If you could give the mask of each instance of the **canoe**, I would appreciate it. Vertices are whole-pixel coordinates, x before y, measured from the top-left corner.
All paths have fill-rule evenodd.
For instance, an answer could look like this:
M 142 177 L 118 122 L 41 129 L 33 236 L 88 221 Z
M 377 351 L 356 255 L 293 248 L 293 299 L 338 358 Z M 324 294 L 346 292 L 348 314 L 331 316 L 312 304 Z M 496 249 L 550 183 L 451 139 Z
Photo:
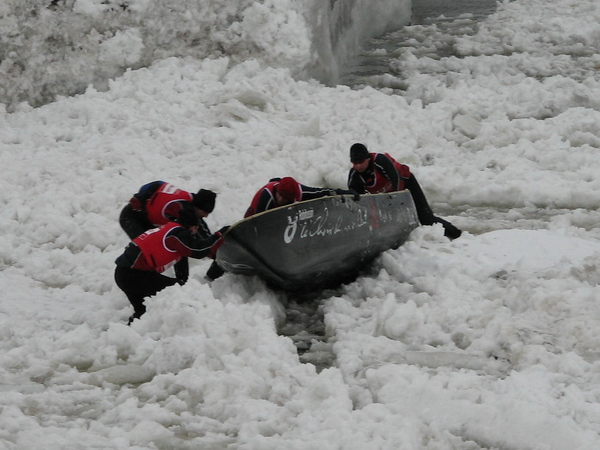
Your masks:
M 399 192 L 361 196 L 358 201 L 348 195 L 332 196 L 292 204 L 260 213 L 235 223 L 226 233 L 223 244 L 217 252 L 216 261 L 225 271 L 235 274 L 259 276 L 275 287 L 290 291 L 308 291 L 339 285 L 352 277 L 384 251 L 397 248 L 405 242 L 412 230 L 419 226 L 416 210 L 411 194 L 407 190 Z

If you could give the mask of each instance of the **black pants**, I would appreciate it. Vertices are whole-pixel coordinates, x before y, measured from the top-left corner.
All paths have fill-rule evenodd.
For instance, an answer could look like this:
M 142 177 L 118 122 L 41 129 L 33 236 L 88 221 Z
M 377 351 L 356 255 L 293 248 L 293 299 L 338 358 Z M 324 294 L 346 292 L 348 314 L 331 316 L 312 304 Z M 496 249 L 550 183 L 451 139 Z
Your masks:
M 213 262 L 206 273 L 206 277 L 211 281 L 213 281 L 223 275 L 225 272 L 218 264 L 215 260 Z
M 130 204 L 127 204 L 122 210 L 119 217 L 119 222 L 122 228 L 132 240 L 148 230 L 154 228 L 144 213 L 134 210 Z
M 406 190 L 409 190 L 414 201 L 419 221 L 423 225 L 433 225 L 435 222 L 435 217 L 419 184 L 413 174 L 411 174 L 409 179 L 405 183 Z
M 452 240 L 460 237 L 462 231 L 447 221 L 434 215 L 420 186 L 413 174 L 410 177 L 405 183 L 405 187 L 410 192 L 414 202 L 419 220 L 422 225 L 432 225 L 435 223 L 441 223 L 444 228 L 444 235 Z
M 115 270 L 115 281 L 117 285 L 126 295 L 135 310 L 132 318 L 139 318 L 146 312 L 146 307 L 144 304 L 144 299 L 154 295 L 165 288 L 175 284 L 177 280 L 152 271 L 145 271 L 117 266 Z

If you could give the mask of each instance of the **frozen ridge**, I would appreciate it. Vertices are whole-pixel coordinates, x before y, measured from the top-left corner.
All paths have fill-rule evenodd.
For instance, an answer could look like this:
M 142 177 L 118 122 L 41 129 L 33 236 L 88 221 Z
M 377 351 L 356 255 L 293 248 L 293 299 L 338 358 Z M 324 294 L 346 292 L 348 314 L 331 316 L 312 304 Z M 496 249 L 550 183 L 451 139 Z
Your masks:
M 38 106 L 54 101 L 58 95 L 71 96 L 82 93 L 90 86 L 101 91 L 108 89 L 109 81 L 122 75 L 125 71 L 148 67 L 156 61 L 172 57 L 191 57 L 197 59 L 227 58 L 233 64 L 255 59 L 266 67 L 289 68 L 293 76 L 301 79 L 314 78 L 326 84 L 336 84 L 339 68 L 366 40 L 387 30 L 399 28 L 410 21 L 411 0 L 275 0 L 270 2 L 214 0 L 209 2 L 198 0 L 180 0 L 174 3 L 157 0 L 108 0 L 101 2 L 77 1 L 45 2 L 26 0 L 6 4 L 0 8 L 0 41 L 4 42 L 0 55 L 0 101 L 11 110 L 20 102 L 27 102 L 32 106 Z

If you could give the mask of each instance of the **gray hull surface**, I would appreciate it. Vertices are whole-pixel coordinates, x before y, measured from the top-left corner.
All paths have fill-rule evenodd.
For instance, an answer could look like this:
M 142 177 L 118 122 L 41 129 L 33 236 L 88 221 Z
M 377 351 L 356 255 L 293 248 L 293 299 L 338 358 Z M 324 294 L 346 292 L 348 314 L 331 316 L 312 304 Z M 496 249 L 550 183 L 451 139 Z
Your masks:
M 364 195 L 357 202 L 347 195 L 328 197 L 297 203 L 267 211 L 237 222 L 228 230 L 223 244 L 217 253 L 217 262 L 223 269 L 234 274 L 257 275 L 273 285 L 285 290 L 296 291 L 309 291 L 342 283 L 357 272 L 384 251 L 400 247 L 419 224 L 413 200 L 408 190 L 386 194 Z

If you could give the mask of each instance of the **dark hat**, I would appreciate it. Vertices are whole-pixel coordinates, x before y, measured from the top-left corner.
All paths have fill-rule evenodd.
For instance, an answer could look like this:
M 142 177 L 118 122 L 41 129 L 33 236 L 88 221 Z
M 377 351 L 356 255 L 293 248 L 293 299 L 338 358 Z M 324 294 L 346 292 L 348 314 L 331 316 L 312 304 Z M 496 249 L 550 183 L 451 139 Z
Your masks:
M 279 182 L 276 187 L 277 191 L 285 200 L 290 201 L 296 201 L 299 193 L 299 187 L 297 181 L 291 177 L 283 177 Z
M 199 219 L 196 214 L 195 209 L 192 203 L 188 202 L 181 202 L 182 206 L 176 219 L 176 222 L 185 227 L 190 227 L 195 226 L 199 224 Z
M 194 206 L 203 211 L 207 213 L 211 213 L 214 210 L 216 198 L 216 194 L 209 190 L 204 189 L 200 189 L 197 194 L 193 194 L 193 198 L 192 202 Z
M 352 163 L 361 162 L 369 158 L 369 152 L 367 148 L 364 144 L 360 143 L 356 143 L 351 146 L 350 151 L 350 160 Z

